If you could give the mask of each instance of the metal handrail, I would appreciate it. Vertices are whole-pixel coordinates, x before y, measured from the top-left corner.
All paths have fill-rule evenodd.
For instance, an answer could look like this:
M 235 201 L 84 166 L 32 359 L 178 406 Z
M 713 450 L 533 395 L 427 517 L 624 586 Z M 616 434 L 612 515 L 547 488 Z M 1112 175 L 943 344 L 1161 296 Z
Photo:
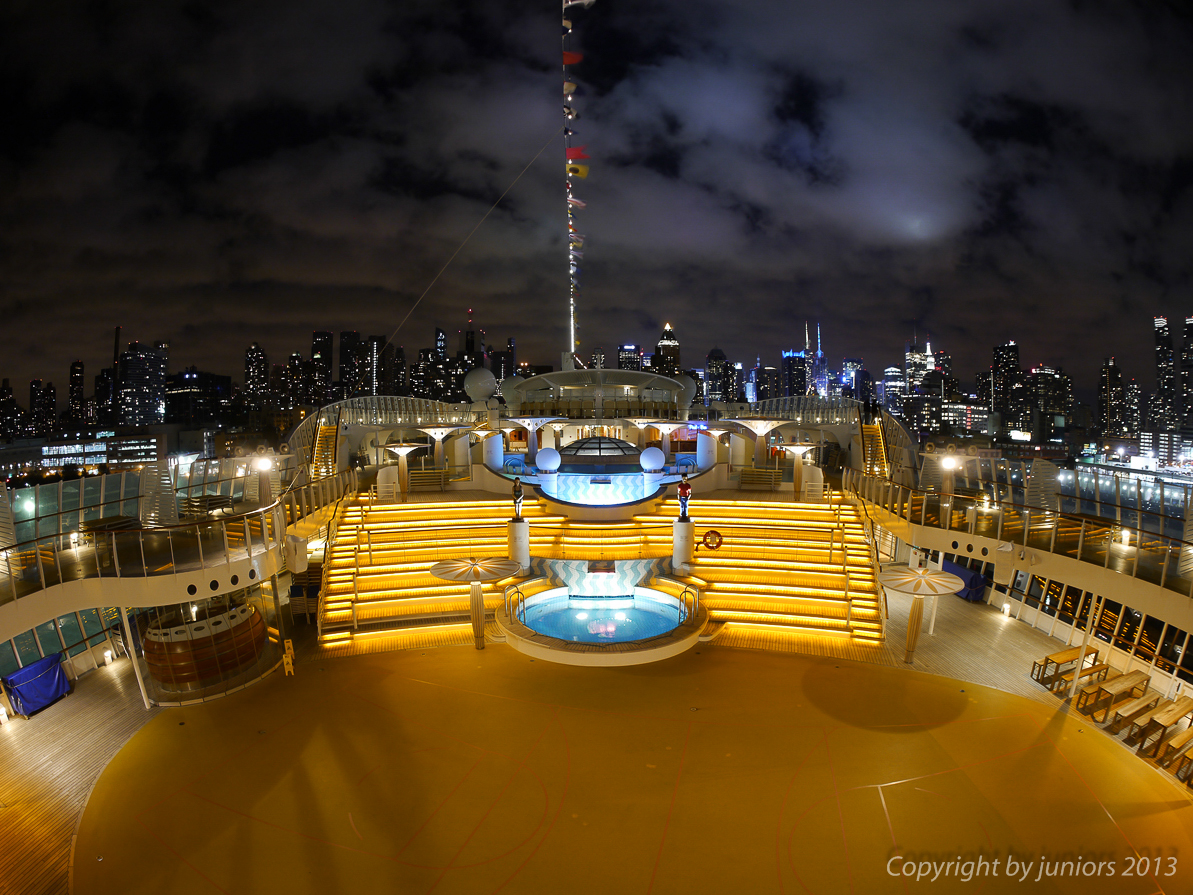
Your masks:
M 1020 545 L 1027 549 L 1060 555 L 1109 568 L 1115 534 L 1126 532 L 1128 539 L 1128 548 L 1134 550 L 1129 568 L 1119 572 L 1127 577 L 1140 578 L 1140 556 L 1146 551 L 1158 566 L 1158 584 L 1165 589 L 1193 598 L 1193 574 L 1180 575 L 1180 567 L 1174 573 L 1170 568 L 1173 553 L 1187 560 L 1193 557 L 1193 543 L 1165 534 L 1148 531 L 1138 521 L 1133 525 L 1113 520 L 1061 512 L 1026 504 L 1015 503 L 1010 499 L 997 503 L 956 494 L 943 496 L 939 493 L 895 485 L 886 490 L 875 487 L 877 482 L 886 483 L 852 469 L 843 481 L 858 497 L 912 524 L 960 531 Z M 1063 523 L 1077 537 L 1076 549 L 1058 544 L 1057 533 Z M 978 513 L 992 513 L 997 518 L 990 533 L 979 531 Z M 1022 531 L 1005 531 L 1008 523 L 1022 525 Z M 963 522 L 959 527 L 953 523 L 959 512 Z M 1104 549 L 1105 556 L 1093 555 L 1099 549 Z M 1180 588 L 1172 587 L 1179 575 Z M 948 511 L 941 513 L 941 502 Z

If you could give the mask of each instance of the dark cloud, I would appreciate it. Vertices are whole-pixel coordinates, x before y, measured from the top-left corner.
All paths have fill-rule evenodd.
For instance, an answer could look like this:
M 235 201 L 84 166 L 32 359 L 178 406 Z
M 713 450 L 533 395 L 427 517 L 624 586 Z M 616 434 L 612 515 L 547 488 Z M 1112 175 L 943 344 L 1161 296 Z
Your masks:
M 1115 354 L 1131 376 L 1150 381 L 1151 313 L 1192 313 L 1190 244 L 1193 231 L 1192 27 L 1184 6 L 1023 1 L 909 5 L 855 2 L 600 0 L 571 13 L 580 50 L 577 139 L 593 157 L 590 178 L 578 182 L 585 253 L 580 318 L 581 350 L 655 340 L 666 321 L 677 327 L 686 362 L 698 365 L 714 343 L 744 363 L 802 344 L 805 320 L 820 321 L 829 357 L 862 356 L 873 372 L 896 361 L 913 328 L 951 352 L 963 378 L 989 364 L 991 344 L 1014 337 L 1032 362 L 1064 363 L 1087 389 L 1104 354 Z M 163 2 L 151 4 L 13 4 L 0 12 L 0 300 L 5 319 L 5 377 L 63 380 L 76 354 L 94 370 L 109 356 L 112 325 L 136 339 L 172 338 L 173 363 L 238 372 L 247 342 L 259 339 L 275 359 L 308 347 L 312 329 L 390 333 L 513 179 L 523 176 L 462 249 L 396 338 L 411 352 L 428 342 L 432 325 L 458 330 L 469 312 L 497 344 L 514 335 L 525 358 L 557 363 L 567 325 L 558 12 L 514 2 Z

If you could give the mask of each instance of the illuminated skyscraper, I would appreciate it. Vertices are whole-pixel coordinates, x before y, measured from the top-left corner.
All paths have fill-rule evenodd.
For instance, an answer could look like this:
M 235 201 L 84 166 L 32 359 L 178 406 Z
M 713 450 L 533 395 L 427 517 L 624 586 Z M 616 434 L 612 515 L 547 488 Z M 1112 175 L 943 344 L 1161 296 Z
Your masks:
M 250 405 L 259 408 L 263 407 L 269 391 L 269 362 L 266 354 L 257 342 L 253 342 L 245 353 L 245 367 L 244 384 L 246 397 Z
M 333 347 L 334 337 L 331 332 L 319 331 L 313 333 L 311 359 L 313 363 L 313 375 L 309 388 L 311 403 L 320 404 L 327 402 L 332 382 L 333 360 Z
M 706 369 L 705 367 L 707 397 L 708 401 L 723 401 L 730 400 L 726 398 L 730 367 L 727 357 L 721 349 L 715 347 L 706 355 Z
M 339 356 L 339 388 L 342 397 L 350 397 L 358 393 L 360 374 L 360 358 L 359 354 L 360 338 L 356 331 L 342 331 L 340 335 Z
M 898 418 L 902 415 L 903 398 L 906 393 L 904 371 L 896 366 L 889 366 L 884 370 L 883 381 L 883 405 L 887 412 Z
M 999 416 L 999 426 L 1002 431 L 1022 428 L 1020 394 L 1023 377 L 1018 346 L 1014 339 L 993 348 L 993 363 L 991 369 L 991 410 Z
M 86 422 L 86 409 L 84 365 L 82 361 L 76 361 L 71 364 L 70 369 L 68 389 L 68 414 L 72 423 L 81 424 Z
M 803 396 L 808 393 L 808 371 L 806 354 L 804 350 L 796 351 L 782 350 L 780 371 L 781 385 L 781 394 L 786 397 Z
M 134 341 L 120 356 L 119 367 L 119 394 L 120 420 L 122 424 L 140 426 L 164 423 L 166 408 L 165 402 L 168 343 L 158 342 L 151 346 Z
M 903 375 L 905 394 L 910 394 L 920 387 L 924 377 L 930 368 L 928 364 L 928 353 L 918 342 L 918 338 L 914 338 L 905 344 L 905 358 Z
M 657 344 L 652 364 L 652 371 L 661 375 L 672 376 L 678 375 L 681 369 L 680 354 L 680 345 L 671 326 L 668 322 Z
M 1155 430 L 1171 432 L 1178 429 L 1181 416 L 1174 356 L 1173 344 L 1166 317 L 1158 316 L 1154 318 L 1155 334 L 1156 392 L 1152 405 L 1151 425 Z
M 633 344 L 619 345 L 618 354 L 618 369 L 640 371 L 642 368 L 642 352 L 640 346 Z
M 1126 405 L 1121 370 L 1116 364 L 1114 356 L 1105 360 L 1101 372 L 1098 401 L 1099 421 L 1103 437 L 1123 437 L 1128 434 L 1125 417 Z
M 1193 438 L 1193 317 L 1186 317 L 1182 344 L 1180 364 L 1181 406 L 1181 426 L 1182 434 L 1187 438 Z

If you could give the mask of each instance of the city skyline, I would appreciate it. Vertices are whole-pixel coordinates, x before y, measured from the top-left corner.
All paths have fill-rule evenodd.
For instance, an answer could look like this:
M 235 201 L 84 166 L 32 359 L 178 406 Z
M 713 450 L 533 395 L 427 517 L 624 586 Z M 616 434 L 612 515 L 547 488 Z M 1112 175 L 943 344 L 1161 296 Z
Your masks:
M 579 311 L 579 355 L 625 341 L 650 344 L 668 320 L 694 345 L 704 332 L 731 357 L 778 357 L 806 318 L 823 322 L 829 356 L 864 356 L 872 373 L 898 355 L 899 344 L 915 329 L 948 346 L 963 380 L 988 366 L 990 345 L 1016 338 L 1025 358 L 1063 367 L 1086 391 L 1109 354 L 1151 389 L 1151 336 L 1133 322 L 1161 313 L 1179 322 L 1190 305 L 1191 206 L 1190 19 L 1178 8 L 959 3 L 907 11 L 882 4 L 599 2 L 574 12 L 583 60 L 569 67 L 585 98 L 585 293 Z M 462 319 L 469 306 L 487 332 L 517 337 L 523 357 L 558 366 L 567 317 L 557 10 L 506 3 L 391 6 L 363 1 L 331 8 L 312 2 L 200 11 L 192 6 L 129 10 L 23 8 L 0 13 L 6 91 L 0 109 L 0 299 L 7 325 L 5 374 L 15 383 L 53 378 L 62 396 L 68 363 L 105 364 L 112 326 L 168 342 L 199 369 L 229 371 L 252 340 L 279 357 L 318 327 L 390 335 L 434 281 L 394 340 L 412 352 L 431 327 Z M 464 239 L 511 183 L 511 191 L 461 249 Z
M 160 345 L 168 358 L 166 371 L 174 375 L 188 369 L 229 377 L 232 382 L 250 392 L 254 391 L 245 363 L 245 351 L 261 350 L 267 357 L 263 381 L 268 385 L 270 371 L 284 369 L 298 357 L 305 363 L 313 362 L 319 347 L 311 341 L 332 336 L 333 352 L 325 362 L 329 368 L 322 376 L 328 385 L 341 382 L 345 369 L 343 335 L 356 335 L 360 346 L 384 338 L 379 334 L 367 335 L 357 330 L 312 330 L 303 345 L 271 351 L 257 338 L 244 348 L 230 369 L 203 369 L 165 340 L 154 340 L 138 332 L 129 333 L 122 330 L 118 334 L 122 352 L 142 342 Z M 981 377 L 997 367 L 999 346 L 991 344 L 992 360 L 986 367 L 969 372 L 956 368 L 953 352 L 929 333 L 912 332 L 888 357 L 868 362 L 845 349 L 837 353 L 823 351 L 825 371 L 840 372 L 847 366 L 856 366 L 870 373 L 875 381 L 881 381 L 883 370 L 910 362 L 905 353 L 910 345 L 930 346 L 934 340 L 937 344 L 936 353 L 944 351 L 959 392 L 972 395 L 982 393 Z M 80 381 L 82 394 L 88 398 L 95 396 L 94 379 L 111 367 L 112 333 L 104 336 L 109 347 L 106 359 L 89 362 L 77 359 L 63 366 L 69 373 L 57 378 L 44 371 L 26 383 L 15 379 L 4 369 L 0 369 L 0 376 L 8 380 L 20 404 L 28 411 L 34 402 L 21 400 L 27 386 L 54 387 L 60 412 L 72 408 Z M 468 335 L 475 333 L 490 353 L 501 353 L 506 346 L 502 340 L 489 334 L 470 320 L 465 325 L 473 328 L 450 331 L 436 325 L 431 332 L 447 341 L 438 347 L 453 358 Z M 781 348 L 776 358 L 748 350 L 740 356 L 729 355 L 725 358 L 731 368 L 736 365 L 747 373 L 756 367 L 778 369 L 792 355 L 809 347 L 801 338 L 798 344 Z M 636 348 L 642 358 L 655 354 L 655 337 L 637 343 L 617 342 L 610 346 L 595 346 L 593 353 L 600 352 L 605 366 L 619 367 L 618 352 L 623 346 Z M 722 350 L 719 342 L 701 350 L 684 335 L 682 344 L 687 346 L 677 371 L 703 370 L 709 352 Z M 1104 357 L 1092 381 L 1074 380 L 1073 388 L 1075 399 L 1096 407 Z M 394 344 L 408 369 L 412 370 L 421 352 L 429 351 L 437 339 L 424 337 L 425 345 L 414 347 Z M 1125 380 L 1135 382 L 1156 379 L 1156 360 L 1149 357 L 1142 368 L 1124 370 Z M 1019 362 L 1026 372 L 1034 367 L 1063 368 L 1046 358 L 1030 359 L 1030 355 L 1020 352 Z M 1189 339 L 1191 315 L 1183 319 L 1185 339 L 1180 343 L 1186 355 L 1193 355 L 1193 340 Z M 519 360 L 537 367 L 557 366 L 527 358 L 520 348 Z M 811 341 L 811 351 L 814 355 L 822 335 L 818 323 Z M 1150 318 L 1142 323 L 1158 327 L 1158 318 Z M 1193 378 L 1183 377 L 1184 388 L 1190 388 Z M 670 323 L 665 323 L 664 339 L 672 332 Z M 1124 366 L 1116 361 L 1122 354 L 1106 355 L 1115 360 L 1120 370 Z M 1020 349 L 1018 340 L 1010 338 L 1009 343 Z M 805 385 L 810 389 L 816 385 L 809 380 Z M 1175 320 L 1168 325 L 1176 329 Z

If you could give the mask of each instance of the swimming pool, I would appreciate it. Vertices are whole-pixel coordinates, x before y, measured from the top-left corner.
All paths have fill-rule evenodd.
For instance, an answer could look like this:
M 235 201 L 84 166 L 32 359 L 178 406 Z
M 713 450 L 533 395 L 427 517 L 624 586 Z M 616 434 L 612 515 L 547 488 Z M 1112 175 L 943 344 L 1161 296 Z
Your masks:
M 680 624 L 682 608 L 679 599 L 650 588 L 635 587 L 633 594 L 611 597 L 576 597 L 569 594 L 567 587 L 560 587 L 529 597 L 518 620 L 538 633 L 566 641 L 588 643 L 623 643 L 648 639 L 671 631 Z

